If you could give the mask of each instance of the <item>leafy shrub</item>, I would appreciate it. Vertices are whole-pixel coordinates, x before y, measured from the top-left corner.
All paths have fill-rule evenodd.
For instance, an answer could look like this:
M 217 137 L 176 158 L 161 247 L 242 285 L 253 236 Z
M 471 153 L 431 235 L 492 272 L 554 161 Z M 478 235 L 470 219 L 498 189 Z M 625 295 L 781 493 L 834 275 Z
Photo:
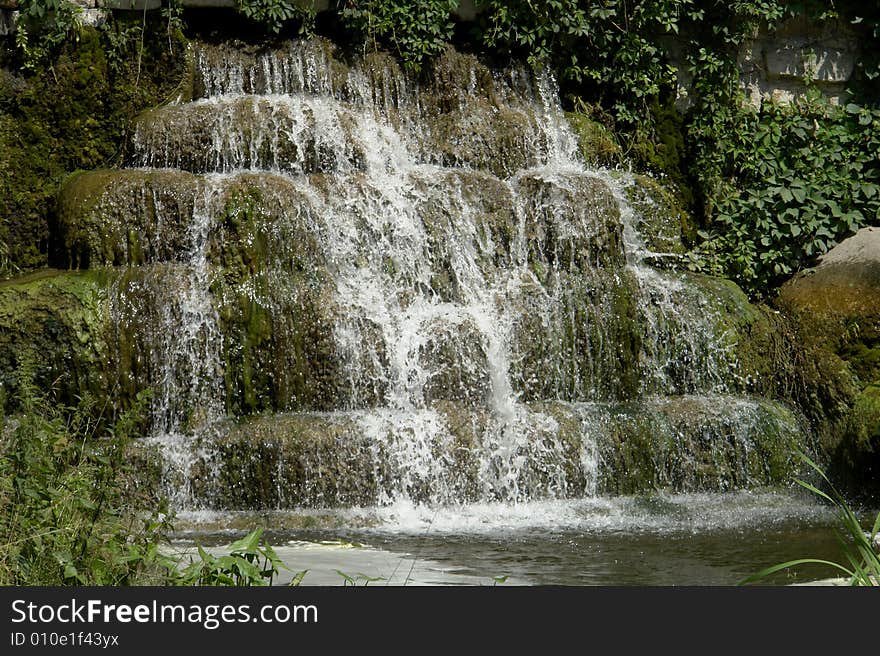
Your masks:
M 696 166 L 711 202 L 712 227 L 701 235 L 707 240 L 702 249 L 711 265 L 753 291 L 768 289 L 865 225 L 880 222 L 880 111 L 849 104 L 844 109 L 833 106 L 813 94 L 795 104 L 766 104 L 759 112 L 742 105 L 729 125 L 698 153 Z
M 96 407 L 86 398 L 75 408 L 66 408 L 36 390 L 25 371 L 19 391 L 21 414 L 5 420 L 0 433 L 0 585 L 123 585 L 146 581 L 165 581 L 176 565 L 159 551 L 170 528 L 170 517 L 164 505 L 155 503 L 147 494 L 130 490 L 125 481 L 132 474 L 126 460 L 127 445 L 144 401 L 101 432 L 96 429 Z
M 342 20 L 347 26 L 358 33 L 375 47 L 387 47 L 401 58 L 408 69 L 415 72 L 419 71 L 427 59 L 441 52 L 452 36 L 454 26 L 451 14 L 459 5 L 458 0 L 415 0 L 408 2 L 397 0 L 349 0 L 343 5 Z
M 57 53 L 60 48 L 71 36 L 75 36 L 81 25 L 82 8 L 67 0 L 20 0 L 18 28 L 16 32 L 16 45 L 22 53 L 25 68 L 35 70 L 47 64 Z
M 238 0 L 237 5 L 238 11 L 247 18 L 255 22 L 262 24 L 273 33 L 278 34 L 286 22 L 295 19 L 301 21 L 301 33 L 310 32 L 314 17 L 313 10 L 289 0 Z
M 287 569 L 271 546 L 262 542 L 262 529 L 257 529 L 231 545 L 229 553 L 219 557 L 208 553 L 200 545 L 198 549 L 199 561 L 192 561 L 182 572 L 176 582 L 183 585 L 247 587 L 271 585 L 281 569 Z M 307 572 L 303 571 L 294 575 L 290 585 L 298 586 Z
M 634 124 L 647 115 L 649 104 L 658 97 L 664 87 L 671 88 L 675 82 L 675 71 L 668 63 L 659 39 L 664 35 L 677 34 L 682 19 L 701 20 L 703 13 L 694 0 L 607 0 L 585 3 L 574 0 L 482 0 L 487 12 L 488 26 L 484 36 L 485 43 L 491 47 L 505 49 L 525 55 L 530 63 L 553 66 L 565 82 L 586 83 L 624 124 Z

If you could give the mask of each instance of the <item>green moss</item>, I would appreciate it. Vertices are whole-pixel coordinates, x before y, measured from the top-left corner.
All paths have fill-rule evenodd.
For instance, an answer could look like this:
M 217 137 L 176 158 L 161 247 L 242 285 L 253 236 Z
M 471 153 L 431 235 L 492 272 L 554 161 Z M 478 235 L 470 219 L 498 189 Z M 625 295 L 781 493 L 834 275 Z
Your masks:
M 669 397 L 662 399 L 618 405 L 603 412 L 593 422 L 600 421 L 601 428 L 597 429 L 599 454 L 602 464 L 598 486 L 601 493 L 632 494 L 663 490 L 672 492 L 721 491 L 787 483 L 797 470 L 796 449 L 808 449 L 796 416 L 784 406 L 765 401 L 751 403 L 725 397 L 710 399 L 703 397 Z
M 686 153 L 684 134 L 684 117 L 675 107 L 672 98 L 666 104 L 654 102 L 649 109 L 648 129 L 638 129 L 630 137 L 628 153 L 638 169 L 649 172 L 670 182 L 684 207 L 692 207 L 694 203 L 693 192 L 690 190 L 686 176 L 687 167 L 685 163 Z
M 133 48 L 132 29 L 127 29 L 128 40 L 113 39 L 126 24 L 126 18 L 116 17 L 104 30 L 82 27 L 77 40 L 63 45 L 54 61 L 34 74 L 4 71 L 0 78 L 0 241 L 7 243 L 12 265 L 21 269 L 35 269 L 55 260 L 56 243 L 54 201 L 58 187 L 66 172 L 103 166 L 119 162 L 130 122 L 136 112 L 159 102 L 177 86 L 185 67 L 181 43 L 177 41 L 175 54 L 168 52 L 166 32 L 152 23 L 157 17 L 149 20 L 143 51 Z M 129 22 L 140 32 L 139 18 Z
M 626 188 L 627 197 L 639 218 L 638 229 L 648 249 L 655 253 L 676 255 L 680 256 L 686 253 L 686 244 L 692 243 L 696 235 L 696 226 L 690 215 L 682 209 L 674 195 L 667 188 L 651 177 L 637 174 L 634 178 L 634 184 Z M 668 264 L 661 259 L 654 263 L 661 266 Z
M 36 383 L 44 389 L 55 388 L 62 400 L 72 404 L 79 396 L 90 393 L 96 398 L 110 400 L 108 411 L 112 411 L 115 374 L 114 360 L 108 346 L 109 320 L 108 290 L 113 273 L 103 270 L 80 273 L 63 273 L 49 270 L 0 283 L 0 369 L 3 385 L 12 396 L 17 386 L 18 371 L 22 366 L 33 369 Z
M 829 462 L 829 470 L 839 484 L 853 494 L 869 496 L 880 491 L 878 458 L 876 412 L 877 386 L 880 382 L 880 271 L 877 266 L 857 263 L 825 265 L 806 272 L 793 279 L 782 288 L 776 304 L 789 319 L 798 356 L 797 369 L 801 380 L 807 382 L 802 398 L 819 433 L 824 457 Z
M 245 176 L 226 193 L 219 234 L 210 247 L 209 258 L 220 269 L 211 290 L 219 302 L 219 312 L 223 334 L 228 412 L 238 415 L 271 410 L 330 410 L 345 407 L 353 392 L 342 374 L 333 339 L 335 316 L 333 292 L 309 213 L 290 213 L 290 207 L 307 208 L 307 201 L 293 197 L 289 181 L 269 176 Z
M 579 274 L 557 273 L 547 288 L 524 285 L 513 333 L 510 374 L 515 390 L 527 401 L 549 398 L 567 400 L 632 398 L 639 393 L 641 374 L 639 356 L 642 344 L 642 331 L 637 304 L 639 284 L 631 271 L 610 269 Z
M 524 239 L 528 249 L 530 265 L 540 264 L 543 271 L 588 271 L 596 267 L 621 267 L 626 263 L 622 243 L 622 226 L 618 206 L 608 186 L 597 178 L 578 175 L 567 176 L 551 182 L 537 175 L 523 175 L 518 181 L 518 192 L 525 201 Z
M 197 497 L 206 500 L 213 508 L 258 509 L 301 507 L 317 508 L 340 505 L 359 506 L 374 505 L 378 499 L 374 463 L 375 455 L 353 421 L 344 417 L 298 414 L 255 418 L 242 421 L 215 444 L 216 471 L 212 472 L 206 467 L 195 473 L 194 490 Z
M 99 170 L 73 173 L 64 180 L 58 198 L 58 258 L 71 267 L 126 265 L 135 266 L 147 263 L 177 259 L 190 248 L 187 233 L 197 198 L 202 190 L 203 181 L 189 173 L 165 170 Z
M 615 139 L 614 135 L 607 127 L 591 118 L 588 114 L 580 112 L 567 112 L 566 117 L 571 125 L 578 139 L 580 154 L 589 165 L 612 167 L 619 164 L 623 161 L 622 151 Z
M 489 171 L 500 177 L 508 177 L 517 171 L 532 164 L 528 143 L 534 128 L 529 116 L 504 106 L 498 107 L 480 98 L 468 99 L 467 105 L 427 119 L 430 130 L 427 151 L 429 157 L 438 159 L 442 165 L 452 167 L 466 167 Z

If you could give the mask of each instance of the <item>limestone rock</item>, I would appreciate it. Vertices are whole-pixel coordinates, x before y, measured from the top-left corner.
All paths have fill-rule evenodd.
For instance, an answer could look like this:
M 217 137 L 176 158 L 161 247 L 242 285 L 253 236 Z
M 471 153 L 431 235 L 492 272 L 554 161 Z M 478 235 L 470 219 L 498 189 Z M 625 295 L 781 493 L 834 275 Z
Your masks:
M 818 266 L 800 274 L 781 289 L 780 298 L 796 312 L 813 315 L 815 320 L 844 329 L 845 333 L 838 336 L 845 343 L 852 338 L 874 342 L 880 340 L 880 228 L 867 227 L 829 251 L 821 260 Z
M 869 493 L 865 485 L 877 486 L 877 475 L 880 471 L 880 228 L 867 227 L 829 251 L 816 267 L 801 273 L 782 288 L 778 302 L 799 324 L 802 339 L 816 348 L 830 352 L 829 356 L 838 358 L 843 375 L 849 378 L 853 391 L 848 400 L 848 410 L 835 424 L 825 446 L 840 477 L 846 486 Z

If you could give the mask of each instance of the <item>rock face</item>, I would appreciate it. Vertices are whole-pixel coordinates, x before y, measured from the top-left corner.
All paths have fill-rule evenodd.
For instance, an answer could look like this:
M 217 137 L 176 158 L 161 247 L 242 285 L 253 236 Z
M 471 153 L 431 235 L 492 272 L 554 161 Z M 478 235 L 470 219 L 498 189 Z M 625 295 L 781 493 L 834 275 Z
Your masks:
M 815 268 L 803 272 L 783 287 L 778 302 L 798 323 L 801 336 L 805 343 L 831 352 L 851 384 L 846 410 L 838 417 L 833 429 L 836 434 L 829 437 L 827 447 L 847 476 L 857 481 L 863 478 L 869 482 L 880 470 L 880 228 L 867 227 L 829 251 Z
M 114 409 L 151 390 L 147 432 L 161 447 L 165 488 L 179 506 L 246 508 L 407 503 L 514 502 L 609 493 L 727 490 L 787 482 L 795 471 L 794 449 L 808 449 L 808 435 L 781 388 L 763 382 L 765 372 L 785 371 L 773 347 L 775 320 L 728 281 L 680 271 L 690 222 L 662 187 L 648 178 L 585 168 L 586 134 L 566 122 L 550 79 L 515 68 L 493 71 L 474 57 L 449 50 L 436 62 L 434 79 L 418 84 L 386 57 L 344 58 L 328 41 L 312 40 L 260 52 L 215 45 L 194 46 L 192 88 L 179 101 L 141 114 L 123 168 L 69 175 L 56 199 L 59 259 L 85 273 L 54 273 L 39 281 L 19 280 L 0 289 L 0 372 L 16 372 L 18 354 L 31 347 L 41 383 L 71 372 L 69 399 L 82 389 L 101 391 Z M 463 128 L 463 117 L 495 117 Z
M 15 33 L 16 29 L 18 12 L 11 9 L 4 8 L 0 8 L 0 36 L 4 36 Z
M 0 392 L 14 401 L 20 376 L 28 374 L 41 389 L 53 388 L 59 391 L 62 399 L 66 400 L 89 394 L 103 400 L 113 386 L 112 379 L 115 374 L 115 365 L 108 350 L 109 312 L 107 293 L 113 274 L 106 271 L 68 273 L 49 270 L 0 284 Z
M 848 96 L 846 86 L 859 66 L 863 65 L 858 33 L 844 21 L 829 21 L 822 24 L 814 24 L 802 18 L 793 18 L 785 21 L 775 31 L 759 30 L 739 47 L 737 58 L 740 86 L 753 106 L 759 109 L 764 102 L 791 102 L 806 95 L 809 84 L 820 91 L 832 104 L 844 104 Z M 679 88 L 676 104 L 682 111 L 690 106 L 693 80 L 684 63 L 684 53 L 687 34 L 666 44 L 672 61 L 677 70 Z

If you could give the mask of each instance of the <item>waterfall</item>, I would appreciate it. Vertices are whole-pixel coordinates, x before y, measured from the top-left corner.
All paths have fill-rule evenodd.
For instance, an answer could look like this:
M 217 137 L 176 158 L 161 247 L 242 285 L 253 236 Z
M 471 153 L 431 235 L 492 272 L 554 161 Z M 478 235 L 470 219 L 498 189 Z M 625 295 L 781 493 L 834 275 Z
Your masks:
M 611 468 L 629 433 L 667 444 L 647 475 L 652 483 L 690 489 L 741 487 L 768 482 L 773 474 L 750 456 L 768 435 L 796 440 L 796 421 L 789 411 L 767 401 L 740 397 L 735 337 L 725 326 L 718 301 L 692 278 L 653 266 L 660 255 L 646 247 L 628 190 L 637 183 L 632 175 L 586 168 L 550 77 L 521 68 L 497 71 L 450 50 L 436 62 L 434 78 L 418 84 L 385 55 L 369 55 L 347 65 L 321 40 L 292 42 L 280 50 L 255 52 L 223 46 L 196 46 L 194 99 L 148 111 L 139 118 L 127 169 L 102 179 L 94 213 L 130 215 L 124 250 L 108 262 L 131 267 L 114 288 L 113 315 L 121 349 L 141 380 L 130 384 L 152 389 L 152 440 L 161 445 L 178 506 L 274 507 L 510 501 L 588 496 L 617 488 Z M 705 476 L 704 463 L 715 460 L 719 475 Z

